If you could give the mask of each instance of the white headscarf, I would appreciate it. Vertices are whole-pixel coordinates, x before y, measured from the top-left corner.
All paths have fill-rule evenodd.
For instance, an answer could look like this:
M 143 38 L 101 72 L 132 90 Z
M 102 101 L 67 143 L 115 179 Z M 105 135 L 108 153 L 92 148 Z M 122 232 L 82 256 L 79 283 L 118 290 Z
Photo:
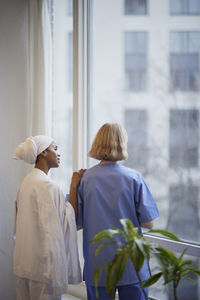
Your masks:
M 46 149 L 52 144 L 53 140 L 51 137 L 42 135 L 38 135 L 33 137 L 32 136 L 28 138 L 22 143 L 18 145 L 14 152 L 13 158 L 19 160 L 23 160 L 28 163 L 30 164 L 34 164 L 36 162 L 37 158 L 38 155 Z

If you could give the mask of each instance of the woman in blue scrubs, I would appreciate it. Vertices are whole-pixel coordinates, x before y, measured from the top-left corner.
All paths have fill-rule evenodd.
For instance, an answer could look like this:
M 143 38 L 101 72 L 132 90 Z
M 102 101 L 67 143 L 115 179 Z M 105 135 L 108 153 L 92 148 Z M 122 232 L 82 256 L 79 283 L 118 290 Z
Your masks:
M 117 162 L 127 159 L 127 134 L 125 129 L 119 124 L 115 124 L 105 123 L 99 130 L 96 136 L 89 152 L 89 156 L 101 161 L 99 163 L 85 172 L 82 178 L 79 188 L 78 210 L 77 225 L 83 227 L 83 248 L 85 264 L 84 265 L 84 279 L 86 283 L 88 300 L 93 300 L 97 299 L 95 295 L 94 278 L 94 272 L 99 266 L 105 258 L 110 262 L 114 255 L 115 244 L 103 248 L 97 258 L 94 255 L 97 245 L 89 243 L 99 231 L 113 227 L 121 228 L 120 219 L 127 218 L 131 220 L 135 227 L 138 227 L 141 233 L 141 227 L 152 228 L 153 224 L 153 220 L 159 216 L 158 210 L 155 202 L 141 174 L 135 170 L 125 167 Z M 144 298 L 133 265 L 129 262 L 122 278 L 117 287 L 120 300 L 143 300 Z M 106 270 L 104 269 L 98 284 L 99 299 L 103 300 L 112 299 L 107 295 L 105 286 Z M 140 275 L 143 281 L 148 280 L 150 273 L 148 264 L 146 260 L 140 272 Z

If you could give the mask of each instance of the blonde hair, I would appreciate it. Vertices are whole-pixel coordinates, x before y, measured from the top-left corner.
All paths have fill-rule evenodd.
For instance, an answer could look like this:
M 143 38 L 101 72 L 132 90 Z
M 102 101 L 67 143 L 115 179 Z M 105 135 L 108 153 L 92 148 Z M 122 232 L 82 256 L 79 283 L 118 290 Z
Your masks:
M 88 154 L 88 156 L 94 158 L 98 160 L 107 160 L 114 161 L 123 160 L 127 159 L 128 155 L 127 150 L 127 144 L 128 138 L 126 130 L 119 124 L 117 123 L 105 123 L 99 130 L 97 133 L 90 150 Z

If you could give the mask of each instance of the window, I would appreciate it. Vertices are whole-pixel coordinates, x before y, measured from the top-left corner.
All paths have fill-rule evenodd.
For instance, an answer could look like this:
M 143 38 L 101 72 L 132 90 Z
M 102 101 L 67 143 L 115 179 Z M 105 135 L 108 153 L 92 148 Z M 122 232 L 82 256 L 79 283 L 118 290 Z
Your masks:
M 129 137 L 131 137 L 128 142 L 128 151 L 129 155 L 128 160 L 124 164 L 132 168 L 140 168 L 144 172 L 148 158 L 147 139 L 147 114 L 146 110 L 127 109 L 124 116 L 125 122 L 125 127 L 127 131 Z
M 126 82 L 126 86 L 127 90 L 132 91 L 145 91 L 147 86 L 147 33 L 145 32 L 125 32 L 125 66 Z
M 73 0 L 67 0 L 67 14 L 68 16 L 72 16 L 73 10 Z
M 52 176 L 59 184 L 64 192 L 68 192 L 71 179 L 72 171 L 72 138 L 73 136 L 72 131 L 73 117 L 72 119 L 73 105 L 72 81 L 73 79 L 73 61 L 72 57 L 73 49 L 72 39 L 73 25 L 73 18 L 66 13 L 70 1 L 62 0 L 57 1 L 52 1 L 53 21 L 53 113 L 52 117 L 53 121 L 52 126 L 52 133 L 53 137 L 58 144 L 58 151 L 61 156 L 61 162 L 58 170 L 52 170 L 51 172 Z
M 199 243 L 199 218 L 198 220 L 200 195 L 198 190 L 200 172 L 199 161 L 199 114 L 200 108 L 198 83 L 199 73 L 199 45 L 200 17 L 187 16 L 187 22 L 182 18 L 169 17 L 168 4 L 169 0 L 147 2 L 151 5 L 151 14 L 146 18 L 132 14 L 127 17 L 121 14 L 124 0 L 117 0 L 106 1 L 98 0 L 82 1 L 74 0 L 74 24 L 73 33 L 74 42 L 80 47 L 74 47 L 73 52 L 74 59 L 73 68 L 75 84 L 72 103 L 72 94 L 68 89 L 68 68 L 67 61 L 69 57 L 66 45 L 66 35 L 73 30 L 69 20 L 65 23 L 60 22 L 60 27 L 54 35 L 62 35 L 64 58 L 57 52 L 56 59 L 61 62 L 55 64 L 59 78 L 57 91 L 58 99 L 62 99 L 63 104 L 58 107 L 54 104 L 57 111 L 57 123 L 61 126 L 56 128 L 56 132 L 65 148 L 63 155 L 66 159 L 62 162 L 63 170 L 58 182 L 66 184 L 66 174 L 71 175 L 72 155 L 77 163 L 74 168 L 87 168 L 99 162 L 92 159 L 87 159 L 87 154 L 97 130 L 106 122 L 121 122 L 127 130 L 129 137 L 128 148 L 129 160 L 121 163 L 142 173 L 159 207 L 160 217 L 155 222 L 155 227 L 173 230 L 174 234 L 180 235 L 185 239 L 195 242 L 182 242 L 181 247 L 181 252 L 186 246 L 190 255 L 199 256 L 199 248 L 193 243 Z M 150 292 L 155 298 L 165 300 L 171 299 L 171 293 L 165 286 L 162 291 L 159 283 L 158 289 Z M 179 243 L 167 240 L 163 242 L 173 251 L 180 253 Z M 188 295 L 194 286 L 188 282 L 188 286 L 184 284 L 184 295 Z M 177 62 L 178 58 L 171 58 L 171 54 L 179 57 L 183 54 L 191 58 Z M 164 21 L 160 27 L 161 17 L 173 19 L 173 23 Z M 170 32 L 172 27 L 177 28 L 184 28 L 185 31 Z M 179 214 L 177 220 L 172 209 L 176 205 Z M 193 93 L 171 93 L 171 91 L 184 91 L 187 89 Z M 162 239 L 153 235 L 154 242 L 162 243 Z M 195 285 L 194 298 L 199 288 L 199 282 Z M 186 69 L 190 76 L 185 78 L 182 74 Z M 169 70 L 178 76 L 169 78 Z M 76 137 L 72 151 L 72 135 Z M 174 82 L 169 92 L 169 81 Z M 62 93 L 59 87 L 62 81 Z M 64 70 L 60 73 L 58 66 Z M 76 18 L 80 18 L 80 22 L 76 22 Z M 186 193 L 182 200 L 182 192 Z M 185 223 L 190 224 L 185 229 Z M 62 44 L 56 40 L 58 46 Z M 140 91 L 145 93 L 135 93 Z M 72 120 L 74 125 L 72 130 Z M 64 12 L 66 14 L 66 5 Z
M 170 61 L 171 83 L 171 90 L 173 91 L 177 90 L 184 91 L 198 91 L 200 82 L 199 78 L 200 74 L 199 68 L 200 60 L 199 62 L 200 56 L 200 32 L 170 32 Z
M 146 15 L 147 13 L 147 0 L 125 0 L 124 3 L 124 9 L 125 15 Z
M 170 0 L 170 13 L 176 15 L 188 15 L 199 14 L 200 12 L 200 1 L 198 0 Z
M 188 168 L 198 168 L 198 150 L 199 140 L 198 142 L 199 136 L 199 110 L 171 110 L 170 113 L 170 166 L 173 168 L 179 167 Z

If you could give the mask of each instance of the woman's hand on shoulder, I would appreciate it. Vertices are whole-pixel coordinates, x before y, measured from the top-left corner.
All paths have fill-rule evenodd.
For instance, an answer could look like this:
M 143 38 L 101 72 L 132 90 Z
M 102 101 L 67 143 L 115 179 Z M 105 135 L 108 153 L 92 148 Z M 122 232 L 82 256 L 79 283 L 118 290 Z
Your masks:
M 73 172 L 71 182 L 71 187 L 77 188 L 77 187 L 79 184 L 84 172 L 87 170 L 85 169 L 81 169 L 75 172 Z

